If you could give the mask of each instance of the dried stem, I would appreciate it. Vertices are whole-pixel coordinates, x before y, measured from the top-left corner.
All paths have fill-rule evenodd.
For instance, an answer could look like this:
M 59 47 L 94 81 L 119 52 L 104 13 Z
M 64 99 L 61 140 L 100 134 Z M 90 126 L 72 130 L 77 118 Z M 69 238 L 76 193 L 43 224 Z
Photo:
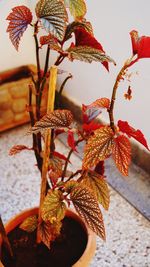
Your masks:
M 2 221 L 1 216 L 0 217 L 0 233 L 2 237 L 2 242 L 4 242 L 4 244 L 8 250 L 9 253 L 12 258 L 13 256 L 13 252 L 9 241 L 5 230 L 4 225 Z

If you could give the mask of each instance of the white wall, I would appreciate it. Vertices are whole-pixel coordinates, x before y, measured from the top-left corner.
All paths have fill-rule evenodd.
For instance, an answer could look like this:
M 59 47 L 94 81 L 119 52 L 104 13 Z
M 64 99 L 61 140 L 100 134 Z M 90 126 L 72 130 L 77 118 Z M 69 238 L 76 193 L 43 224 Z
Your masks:
M 6 21 L 6 19 L 11 10 L 14 6 L 20 5 L 24 5 L 29 6 L 30 2 L 29 0 L 0 0 L 0 71 L 1 71 L 14 67 L 26 64 L 35 63 L 34 44 L 32 34 L 31 35 L 32 31 L 31 27 L 28 28 L 21 39 L 19 50 L 19 52 L 17 52 L 9 39 L 9 36 L 7 32 L 6 34 L 6 30 L 8 26 L 8 21 Z
M 132 29 L 138 30 L 140 35 L 150 35 L 150 17 L 149 13 L 150 9 L 150 0 L 128 0 L 124 1 L 118 0 L 104 0 L 106 1 L 98 0 L 87 0 L 88 13 L 87 17 L 92 23 L 94 28 L 95 36 L 102 44 L 106 52 L 116 60 L 118 66 L 114 67 L 112 64 L 110 68 L 110 73 L 107 73 L 101 64 L 95 63 L 91 65 L 84 63 L 76 63 L 78 62 L 71 63 L 66 60 L 62 67 L 69 70 L 74 74 L 74 79 L 68 83 L 66 94 L 80 104 L 83 103 L 87 104 L 100 97 L 110 97 L 113 84 L 117 73 L 126 59 L 131 55 L 131 45 L 129 33 Z M 141 129 L 149 141 L 150 144 L 150 128 L 149 124 L 150 104 L 150 59 L 143 59 L 128 71 L 132 72 L 137 70 L 140 74 L 133 76 L 131 86 L 133 90 L 133 99 L 130 101 L 126 101 L 123 96 L 126 90 L 128 85 L 123 82 L 120 87 L 117 94 L 118 98 L 115 109 L 116 119 L 128 120 L 133 127 Z

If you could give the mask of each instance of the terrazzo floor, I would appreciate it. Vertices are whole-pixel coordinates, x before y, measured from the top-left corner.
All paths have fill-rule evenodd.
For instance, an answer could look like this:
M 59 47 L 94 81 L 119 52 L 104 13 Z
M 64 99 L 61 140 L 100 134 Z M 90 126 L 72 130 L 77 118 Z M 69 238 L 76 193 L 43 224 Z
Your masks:
M 95 256 L 92 261 L 90 267 L 150 267 L 150 222 L 146 219 L 115 191 L 110 187 L 111 199 L 109 212 L 103 211 L 103 214 L 106 228 L 107 238 L 106 243 L 97 238 L 97 247 Z M 39 192 L 40 178 L 35 163 L 33 152 L 29 151 L 25 151 L 13 157 L 8 156 L 8 152 L 13 145 L 18 144 L 31 145 L 31 137 L 25 134 L 29 125 L 27 125 L 0 134 L 0 213 L 4 222 L 5 222 L 21 210 L 38 205 L 39 197 Z M 80 159 L 73 154 L 72 161 L 76 166 L 80 165 Z M 58 149 L 61 149 L 61 153 L 66 151 L 66 147 L 58 140 Z M 111 174 L 111 168 L 110 170 L 110 176 Z

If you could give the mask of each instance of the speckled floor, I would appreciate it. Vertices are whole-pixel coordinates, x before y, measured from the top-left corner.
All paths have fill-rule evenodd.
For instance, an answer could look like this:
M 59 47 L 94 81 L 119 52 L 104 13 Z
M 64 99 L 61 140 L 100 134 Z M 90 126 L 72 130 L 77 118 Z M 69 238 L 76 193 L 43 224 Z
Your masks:
M 111 201 L 110 208 L 108 212 L 103 211 L 107 235 L 107 239 L 105 243 L 98 238 L 97 241 L 97 248 L 95 256 L 92 261 L 90 267 L 150 267 L 150 223 L 139 213 L 125 200 L 120 195 L 110 188 L 111 194 Z M 24 209 L 38 205 L 39 195 L 39 190 L 40 178 L 35 163 L 33 152 L 23 152 L 13 157 L 8 156 L 9 149 L 16 144 L 30 145 L 31 140 L 29 136 L 25 135 L 28 128 L 28 125 L 6 132 L 0 135 L 0 213 L 5 223 L 11 216 Z M 79 160 L 74 154 L 72 159 L 75 165 L 81 164 Z M 64 153 L 66 149 L 58 140 L 58 146 Z

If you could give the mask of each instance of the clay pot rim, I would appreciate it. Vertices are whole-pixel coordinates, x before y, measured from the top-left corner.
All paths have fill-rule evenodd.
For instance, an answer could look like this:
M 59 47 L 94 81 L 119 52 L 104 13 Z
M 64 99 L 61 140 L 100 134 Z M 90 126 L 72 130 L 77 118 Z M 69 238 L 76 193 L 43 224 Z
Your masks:
M 66 216 L 74 218 L 77 221 L 81 224 L 87 235 L 87 244 L 85 249 L 81 257 L 80 258 L 72 267 L 81 267 L 88 266 L 91 260 L 94 255 L 96 247 L 96 236 L 93 232 L 93 231 L 89 229 L 76 212 L 76 211 L 69 209 L 67 209 L 66 212 Z M 11 218 L 5 225 L 6 233 L 8 233 L 14 229 L 17 226 L 25 219 L 29 216 L 31 216 L 37 213 L 38 213 L 38 207 L 34 207 L 34 208 L 25 209 L 16 215 Z M 1 243 L 1 239 L 0 241 Z M 86 265 L 85 263 L 86 261 Z

